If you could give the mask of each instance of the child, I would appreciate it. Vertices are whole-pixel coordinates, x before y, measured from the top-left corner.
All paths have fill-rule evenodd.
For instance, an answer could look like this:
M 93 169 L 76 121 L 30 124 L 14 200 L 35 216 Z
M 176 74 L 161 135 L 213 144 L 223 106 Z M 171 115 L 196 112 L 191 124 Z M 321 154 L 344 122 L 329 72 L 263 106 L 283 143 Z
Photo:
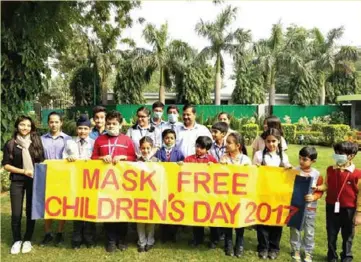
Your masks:
M 179 162 L 184 160 L 184 157 L 181 151 L 175 146 L 176 138 L 176 132 L 171 129 L 165 129 L 162 134 L 163 146 L 156 152 L 155 157 L 162 162 Z M 167 225 L 163 224 L 160 226 L 161 230 L 161 240 L 163 243 L 169 240 L 176 242 L 176 239 L 178 228 L 176 225 Z
M 106 119 L 105 121 L 106 115 L 106 108 L 105 108 L 101 106 L 97 106 L 93 108 L 93 120 L 95 125 L 94 127 L 91 131 L 89 135 L 90 138 L 94 140 L 100 136 L 100 135 L 105 133 L 105 129 Z
M 336 165 L 328 167 L 324 185 L 315 187 L 316 190 L 327 191 L 326 202 L 326 223 L 328 246 L 328 250 L 327 257 L 330 262 L 338 261 L 338 255 L 336 251 L 337 236 L 341 228 L 341 233 L 343 242 L 342 244 L 341 261 L 353 261 L 352 250 L 352 243 L 355 231 L 354 219 L 359 218 L 359 210 L 361 210 L 361 203 L 358 188 L 360 188 L 361 180 L 361 170 L 356 168 L 352 161 L 356 155 L 358 150 L 358 145 L 351 142 L 341 142 L 334 145 L 334 158 Z M 355 217 L 356 209 L 358 210 Z
M 146 252 L 150 250 L 154 245 L 155 241 L 154 236 L 154 224 L 144 223 L 137 223 L 138 241 L 138 252 Z M 148 136 L 143 136 L 145 137 L 141 138 L 139 142 L 140 150 L 141 155 L 137 158 L 137 161 L 146 162 L 159 162 L 159 161 L 156 157 L 152 156 L 154 147 L 153 140 Z
M 252 165 L 251 161 L 247 155 L 247 151 L 245 146 L 243 137 L 237 133 L 231 133 L 227 135 L 226 146 L 226 154 L 223 155 L 220 161 L 223 164 L 250 165 Z M 244 232 L 244 228 L 239 228 L 235 229 L 236 233 L 236 244 L 233 250 L 233 243 L 232 236 L 233 228 L 226 228 L 222 230 L 226 231 L 225 232 L 225 252 L 227 256 L 233 256 L 233 253 L 237 257 L 241 257 L 243 254 Z
M 212 155 L 208 154 L 208 152 L 212 145 L 212 139 L 207 136 L 199 136 L 196 140 L 196 154 L 189 156 L 185 158 L 184 162 L 193 163 L 217 163 L 217 161 Z M 193 239 L 189 243 L 190 246 L 195 247 L 203 243 L 204 241 L 204 227 L 198 226 L 200 227 L 193 227 Z M 219 240 L 218 228 L 210 227 L 211 237 L 209 245 L 211 247 L 216 246 Z
M 214 141 L 210 150 L 209 151 L 210 154 L 219 162 L 225 153 L 226 149 L 226 141 L 225 137 L 227 136 L 228 131 L 228 127 L 227 123 L 223 122 L 216 122 L 211 128 L 211 133 Z
M 263 124 L 264 131 L 266 131 L 271 128 L 275 128 L 279 130 L 281 134 L 281 143 L 283 151 L 285 151 L 288 149 L 286 141 L 283 136 L 283 132 L 281 122 L 279 118 L 275 116 L 268 116 L 264 121 L 264 126 Z M 264 149 L 265 147 L 265 141 L 263 137 L 262 136 L 258 136 L 253 142 L 252 144 L 253 152 L 252 154 L 253 158 L 256 152 Z
M 120 131 L 122 126 L 123 118 L 119 112 L 115 111 L 111 111 L 106 116 L 106 133 L 98 137 L 95 142 L 91 159 L 98 160 L 96 159 L 102 160 L 106 163 L 110 164 L 111 163 L 115 165 L 122 161 L 136 161 L 135 149 L 132 140 L 127 136 L 123 135 Z M 110 222 L 104 223 L 104 227 L 106 235 L 106 252 L 115 252 L 117 248 L 123 251 L 127 249 L 126 238 L 128 226 L 128 223 L 124 222 Z
M 287 155 L 283 151 L 281 143 L 281 133 L 278 129 L 270 128 L 262 134 L 263 139 L 264 137 L 265 148 L 262 150 L 255 153 L 253 161 L 253 164 L 258 165 L 272 166 L 287 167 L 291 167 Z M 277 258 L 280 250 L 280 241 L 282 233 L 282 227 L 275 226 L 257 225 L 258 252 L 259 258 L 264 259 L 268 257 L 273 260 Z
M 63 158 L 68 160 L 69 162 L 73 162 L 79 159 L 90 159 L 91 157 L 94 145 L 94 140 L 89 137 L 91 123 L 86 115 L 81 115 L 76 123 L 77 127 L 77 138 L 67 141 L 63 154 Z M 72 249 L 80 249 L 81 244 L 85 244 L 89 248 L 95 245 L 96 229 L 96 224 L 91 222 L 81 221 L 73 221 Z
M 315 228 L 315 220 L 317 204 L 317 200 L 322 197 L 323 191 L 316 191 L 315 190 L 313 194 L 311 188 L 311 192 L 304 197 L 307 203 L 305 213 L 304 215 L 303 228 L 304 233 L 303 240 L 301 240 L 301 231 L 295 228 L 290 227 L 290 241 L 292 252 L 292 256 L 293 260 L 297 262 L 301 262 L 301 256 L 300 251 L 301 247 L 305 250 L 304 262 L 312 262 L 312 254 L 315 244 L 314 240 Z M 300 176 L 311 177 L 312 181 L 312 185 L 319 186 L 317 185 L 322 185 L 323 181 L 322 177 L 316 169 L 312 168 L 312 164 L 316 162 L 317 156 L 317 150 L 313 147 L 303 147 L 299 152 L 299 164 L 300 166 L 296 169 L 300 170 Z

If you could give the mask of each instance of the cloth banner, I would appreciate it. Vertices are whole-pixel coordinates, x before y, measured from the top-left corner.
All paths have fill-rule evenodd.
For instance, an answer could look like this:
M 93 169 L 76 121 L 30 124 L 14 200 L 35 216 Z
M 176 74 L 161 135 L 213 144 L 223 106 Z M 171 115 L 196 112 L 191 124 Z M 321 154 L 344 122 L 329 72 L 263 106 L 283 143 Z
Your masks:
M 310 191 L 311 179 L 297 175 L 299 171 L 276 167 L 186 163 L 182 165 L 170 163 L 121 162 L 116 165 L 105 163 L 99 160 L 79 160 L 75 162 L 68 162 L 64 160 L 48 160 L 41 164 L 37 164 L 35 169 L 32 218 L 41 219 L 80 220 L 98 222 L 119 222 L 123 221 L 162 224 L 170 224 L 200 226 L 233 227 L 245 227 L 257 224 L 301 227 L 305 208 L 304 196 Z

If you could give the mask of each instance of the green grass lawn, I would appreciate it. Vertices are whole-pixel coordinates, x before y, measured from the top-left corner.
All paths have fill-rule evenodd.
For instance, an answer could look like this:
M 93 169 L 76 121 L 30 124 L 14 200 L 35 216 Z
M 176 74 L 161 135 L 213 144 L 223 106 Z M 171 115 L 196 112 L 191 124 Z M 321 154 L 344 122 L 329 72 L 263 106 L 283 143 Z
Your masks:
M 97 230 L 100 237 L 97 248 L 87 249 L 85 247 L 75 251 L 71 249 L 70 242 L 72 223 L 68 222 L 66 225 L 66 243 L 63 248 L 50 247 L 40 248 L 39 244 L 43 236 L 43 221 L 37 221 L 33 242 L 34 249 L 30 254 L 9 255 L 12 238 L 10 224 L 11 219 L 10 212 L 10 203 L 8 194 L 2 194 L 1 199 L 1 261 L 13 261 L 17 260 L 22 262 L 29 261 L 65 261 L 69 262 L 74 261 L 148 261 L 156 262 L 161 261 L 180 261 L 184 262 L 193 261 L 234 261 L 238 258 L 225 257 L 221 243 L 218 249 L 213 250 L 209 250 L 205 247 L 197 249 L 191 249 L 187 247 L 187 242 L 191 235 L 189 231 L 182 232 L 180 241 L 175 244 L 162 244 L 158 242 L 155 247 L 149 252 L 139 254 L 136 249 L 136 231 L 131 231 L 129 235 L 130 248 L 124 252 L 118 252 L 110 254 L 106 253 L 103 246 L 104 238 L 101 224 L 99 224 Z M 319 202 L 318 214 L 316 220 L 316 245 L 314 253 L 314 261 L 325 261 L 325 257 L 327 250 L 327 241 L 325 223 L 325 202 L 323 197 Z M 252 261 L 260 261 L 257 256 L 256 249 L 257 244 L 256 233 L 254 230 L 246 230 L 245 237 L 245 256 L 239 260 L 251 262 Z M 321 147 L 317 147 L 319 157 L 314 167 L 318 169 L 323 175 L 327 167 L 333 164 L 332 156 L 333 152 L 331 148 Z M 285 226 L 284 229 L 281 244 L 281 252 L 277 261 L 290 261 L 289 229 Z M 358 228 L 353 244 L 354 261 L 361 262 L 361 228 Z M 288 155 L 292 164 L 296 166 L 298 162 L 298 152 L 302 146 L 289 145 Z M 355 158 L 355 163 L 357 167 L 361 168 L 361 153 Z M 340 252 L 341 237 L 339 234 L 339 250 Z M 156 240 L 159 233 L 160 232 L 156 232 Z M 25 222 L 23 218 L 23 227 Z

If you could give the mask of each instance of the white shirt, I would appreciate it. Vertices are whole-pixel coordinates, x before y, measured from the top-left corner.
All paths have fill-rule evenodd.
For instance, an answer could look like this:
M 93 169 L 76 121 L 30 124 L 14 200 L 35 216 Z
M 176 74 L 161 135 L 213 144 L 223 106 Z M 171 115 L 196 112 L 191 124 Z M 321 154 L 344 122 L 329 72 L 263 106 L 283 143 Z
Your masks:
M 136 128 L 130 127 L 127 132 L 126 135 L 131 138 L 135 148 L 136 154 L 138 155 L 140 154 L 139 141 L 139 140 L 145 136 L 149 137 L 153 140 L 154 146 L 160 148 L 162 142 L 160 130 L 155 127 L 153 132 L 150 131 L 151 127 L 151 125 L 150 124 L 148 128 L 142 128 L 138 125 L 137 124 Z
M 238 156 L 234 159 L 231 159 L 229 155 L 227 154 L 225 154 L 222 158 L 222 162 L 228 163 L 229 164 L 246 165 L 252 165 L 252 163 L 250 159 L 247 155 L 242 154 L 236 155 Z
M 264 139 L 260 136 L 259 136 L 253 141 L 252 146 L 252 148 L 256 151 L 263 150 L 265 147 L 265 143 Z M 285 139 L 283 138 L 285 137 L 281 137 L 281 142 L 282 150 L 285 151 L 289 148 L 288 147 Z
M 81 138 L 77 137 L 70 140 L 67 140 L 66 143 L 65 148 L 63 152 L 63 159 L 67 158 L 70 156 L 74 157 L 77 159 L 81 159 L 85 160 L 86 159 L 90 159 L 91 157 L 95 141 L 89 137 L 85 138 L 84 141 L 83 145 L 81 145 L 80 139 Z
M 281 159 L 278 153 L 276 152 L 271 153 L 267 152 L 265 155 L 265 166 L 276 166 L 276 167 L 280 166 L 281 160 Z M 264 150 L 260 150 L 255 153 L 253 160 L 253 164 L 260 165 L 262 165 L 263 151 Z M 285 167 L 290 167 L 291 165 L 289 162 L 289 160 L 287 155 L 284 151 L 282 154 L 283 158 L 283 163 Z
M 196 146 L 195 143 L 198 137 L 201 136 L 207 136 L 211 138 L 212 139 L 211 133 L 210 132 L 208 128 L 202 125 L 195 123 L 195 125 L 191 128 L 186 128 L 183 124 L 177 128 L 177 140 L 176 144 L 185 157 L 195 154 L 195 150 Z

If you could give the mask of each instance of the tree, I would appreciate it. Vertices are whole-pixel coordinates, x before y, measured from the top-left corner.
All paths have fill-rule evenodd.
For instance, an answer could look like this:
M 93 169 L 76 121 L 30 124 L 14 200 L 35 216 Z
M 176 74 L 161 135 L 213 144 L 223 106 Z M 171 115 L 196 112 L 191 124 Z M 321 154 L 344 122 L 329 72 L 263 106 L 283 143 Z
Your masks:
M 214 22 L 205 22 L 201 19 L 196 25 L 195 30 L 200 36 L 208 38 L 210 42 L 210 46 L 204 48 L 200 53 L 200 59 L 209 59 L 214 57 L 216 58 L 215 65 L 215 87 L 214 91 L 215 95 L 215 104 L 220 106 L 220 91 L 222 84 L 222 77 L 224 74 L 224 61 L 222 53 L 227 52 L 232 55 L 235 51 L 237 46 L 234 42 L 236 35 L 242 32 L 244 32 L 239 29 L 233 32 L 228 30 L 228 28 L 235 19 L 236 18 L 237 8 L 233 8 L 230 6 L 228 6 L 219 14 Z
M 158 30 L 153 24 L 147 24 L 143 31 L 143 35 L 147 43 L 153 47 L 153 51 L 145 50 L 139 54 L 134 60 L 133 64 L 136 71 L 140 68 L 146 68 L 151 75 L 155 70 L 159 70 L 159 100 L 164 103 L 165 101 L 165 88 L 170 88 L 172 85 L 172 79 L 171 71 L 178 59 L 183 59 L 183 57 L 187 56 L 190 50 L 188 46 L 185 42 L 178 40 L 168 41 L 168 26 L 167 23 L 162 25 Z
M 73 98 L 69 91 L 67 80 L 62 77 L 64 76 L 59 75 L 53 79 L 50 80 L 49 87 L 41 93 L 38 95 L 36 100 L 40 103 L 42 107 L 49 108 L 66 108 L 70 107 L 73 103 Z

